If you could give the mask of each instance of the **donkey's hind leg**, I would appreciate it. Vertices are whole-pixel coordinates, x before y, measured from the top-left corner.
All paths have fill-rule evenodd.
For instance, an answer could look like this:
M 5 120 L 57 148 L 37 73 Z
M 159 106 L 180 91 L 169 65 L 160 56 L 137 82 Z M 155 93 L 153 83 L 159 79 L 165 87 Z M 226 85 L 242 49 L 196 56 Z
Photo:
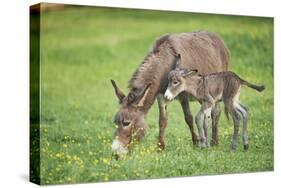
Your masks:
M 249 146 L 248 143 L 247 134 L 248 118 L 248 110 L 243 104 L 239 103 L 235 106 L 237 109 L 241 114 L 243 118 L 243 127 L 242 138 L 243 142 L 244 150 L 248 150 Z

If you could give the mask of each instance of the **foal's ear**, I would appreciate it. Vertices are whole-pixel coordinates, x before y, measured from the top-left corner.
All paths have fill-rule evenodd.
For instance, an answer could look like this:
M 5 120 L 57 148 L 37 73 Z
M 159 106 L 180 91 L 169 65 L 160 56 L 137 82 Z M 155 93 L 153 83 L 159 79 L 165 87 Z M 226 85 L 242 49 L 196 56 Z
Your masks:
M 185 71 L 184 69 L 182 75 L 183 77 L 192 76 L 198 73 L 198 70 L 197 69 L 193 69 L 189 71 L 188 72 L 185 68 Z
M 114 87 L 115 93 L 118 99 L 119 99 L 119 103 L 123 103 L 122 102 L 125 97 L 125 94 L 118 88 L 114 80 L 111 80 L 112 86 Z

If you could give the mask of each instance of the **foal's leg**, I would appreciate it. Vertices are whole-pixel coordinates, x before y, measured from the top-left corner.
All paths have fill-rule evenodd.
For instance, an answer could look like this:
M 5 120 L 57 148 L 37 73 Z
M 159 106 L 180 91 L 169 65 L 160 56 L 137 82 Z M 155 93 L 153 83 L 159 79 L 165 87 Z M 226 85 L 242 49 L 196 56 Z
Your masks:
M 217 145 L 218 143 L 218 123 L 220 116 L 221 112 L 220 108 L 220 104 L 218 103 L 216 103 L 214 107 L 213 106 L 211 114 L 212 120 L 212 145 Z
M 241 114 L 243 118 L 243 127 L 242 138 L 244 149 L 244 150 L 248 150 L 249 145 L 248 144 L 247 134 L 248 118 L 248 110 L 245 106 L 241 104 L 237 104 L 236 107 L 237 109 Z
M 230 113 L 233 120 L 234 126 L 233 142 L 231 147 L 234 151 L 237 147 L 238 143 L 238 136 L 239 128 L 240 120 L 240 116 L 237 109 L 235 108 L 233 108 Z
M 188 96 L 186 93 L 181 93 L 178 98 L 179 98 L 180 103 L 183 111 L 184 112 L 184 116 L 186 124 L 188 125 L 192 136 L 193 145 L 197 145 L 198 143 L 198 137 L 194 130 L 193 119 L 193 117 L 191 113 L 189 105 Z
M 159 110 L 159 140 L 158 142 L 160 150 L 165 148 L 165 143 L 164 139 L 165 135 L 165 131 L 167 124 L 167 110 L 167 105 L 164 98 L 163 94 L 159 94 L 157 97 L 157 99 Z
M 200 139 L 199 142 L 199 147 L 206 147 L 205 143 L 206 141 L 206 139 L 203 127 L 204 119 L 204 113 L 200 110 L 197 114 L 195 118 L 195 121 L 197 126 Z
M 206 146 L 209 147 L 210 145 L 210 132 L 209 128 L 210 124 L 211 112 L 211 107 L 210 107 L 206 109 L 205 108 L 204 115 L 204 130 L 206 138 Z
M 210 117 L 211 107 L 212 106 L 208 103 L 202 103 L 200 111 L 197 113 L 196 118 L 196 123 L 198 130 L 200 138 L 199 145 L 201 147 L 206 147 L 206 139 L 209 139 L 205 137 L 209 135 L 208 129 L 205 128 L 208 128 L 208 124 L 205 124 L 205 117 L 207 113 Z M 206 135 L 204 130 L 204 129 L 206 129 Z M 209 111 L 209 115 L 208 113 Z

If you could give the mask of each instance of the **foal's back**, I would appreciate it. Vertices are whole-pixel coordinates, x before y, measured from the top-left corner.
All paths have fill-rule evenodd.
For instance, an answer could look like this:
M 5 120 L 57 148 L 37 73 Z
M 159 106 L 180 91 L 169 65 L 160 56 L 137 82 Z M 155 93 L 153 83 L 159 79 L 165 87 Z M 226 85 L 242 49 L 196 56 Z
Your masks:
M 219 100 L 223 98 L 234 98 L 240 88 L 241 82 L 241 80 L 238 75 L 230 71 L 224 71 L 226 72 L 222 72 L 214 73 L 206 75 L 204 79 L 205 81 L 204 86 L 206 90 L 207 87 L 207 90 L 212 97 L 218 100 Z

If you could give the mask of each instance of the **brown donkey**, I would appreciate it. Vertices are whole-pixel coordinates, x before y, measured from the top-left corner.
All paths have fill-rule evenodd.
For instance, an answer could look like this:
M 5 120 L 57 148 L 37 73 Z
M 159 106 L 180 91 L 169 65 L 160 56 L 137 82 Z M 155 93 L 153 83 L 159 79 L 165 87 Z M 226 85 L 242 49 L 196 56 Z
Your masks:
M 199 146 L 203 147 L 210 146 L 209 127 L 209 121 L 211 113 L 211 109 L 220 102 L 223 101 L 225 105 L 225 110 L 227 117 L 229 112 L 233 120 L 234 126 L 234 131 L 233 138 L 232 149 L 236 149 L 238 142 L 238 134 L 240 118 L 239 112 L 243 118 L 243 129 L 242 138 L 245 151 L 248 149 L 247 132 L 248 111 L 246 107 L 239 102 L 239 98 L 241 85 L 245 85 L 256 90 L 260 92 L 264 90 L 264 86 L 258 86 L 250 83 L 240 78 L 239 76 L 232 72 L 221 72 L 209 74 L 204 76 L 197 74 L 197 69 L 189 70 L 177 67 L 176 69 L 170 72 L 168 77 L 169 81 L 168 87 L 165 93 L 165 98 L 171 100 L 175 97 L 182 92 L 188 92 L 198 100 L 201 104 L 201 108 L 196 117 L 196 122 L 200 138 Z M 180 63 L 177 63 L 178 66 Z
M 114 121 L 117 126 L 115 137 L 112 144 L 112 152 L 117 156 L 121 154 L 127 153 L 128 149 L 127 147 L 131 141 L 134 134 L 138 140 L 144 137 L 146 130 L 145 116 L 157 97 L 159 112 L 159 139 L 158 144 L 161 149 L 165 148 L 164 137 L 165 129 L 167 125 L 167 102 L 164 98 L 164 93 L 168 85 L 168 73 L 174 69 L 179 53 L 182 60 L 182 67 L 189 69 L 198 69 L 199 73 L 203 75 L 209 73 L 225 71 L 228 69 L 229 54 L 228 50 L 223 41 L 220 37 L 213 33 L 202 31 L 198 32 L 173 34 L 166 35 L 159 38 L 152 49 L 145 58 L 143 62 L 135 72 L 129 82 L 129 94 L 126 96 L 117 86 L 115 82 L 111 80 L 113 86 L 117 97 L 118 97 L 120 105 L 119 111 L 115 115 Z M 191 132 L 193 144 L 197 144 L 198 138 L 194 131 L 193 118 L 189 108 L 189 94 L 183 93 L 178 96 L 184 115 L 185 120 L 188 125 Z M 213 143 L 217 144 L 217 124 L 220 113 L 220 109 L 217 105 L 212 111 L 213 127 Z

